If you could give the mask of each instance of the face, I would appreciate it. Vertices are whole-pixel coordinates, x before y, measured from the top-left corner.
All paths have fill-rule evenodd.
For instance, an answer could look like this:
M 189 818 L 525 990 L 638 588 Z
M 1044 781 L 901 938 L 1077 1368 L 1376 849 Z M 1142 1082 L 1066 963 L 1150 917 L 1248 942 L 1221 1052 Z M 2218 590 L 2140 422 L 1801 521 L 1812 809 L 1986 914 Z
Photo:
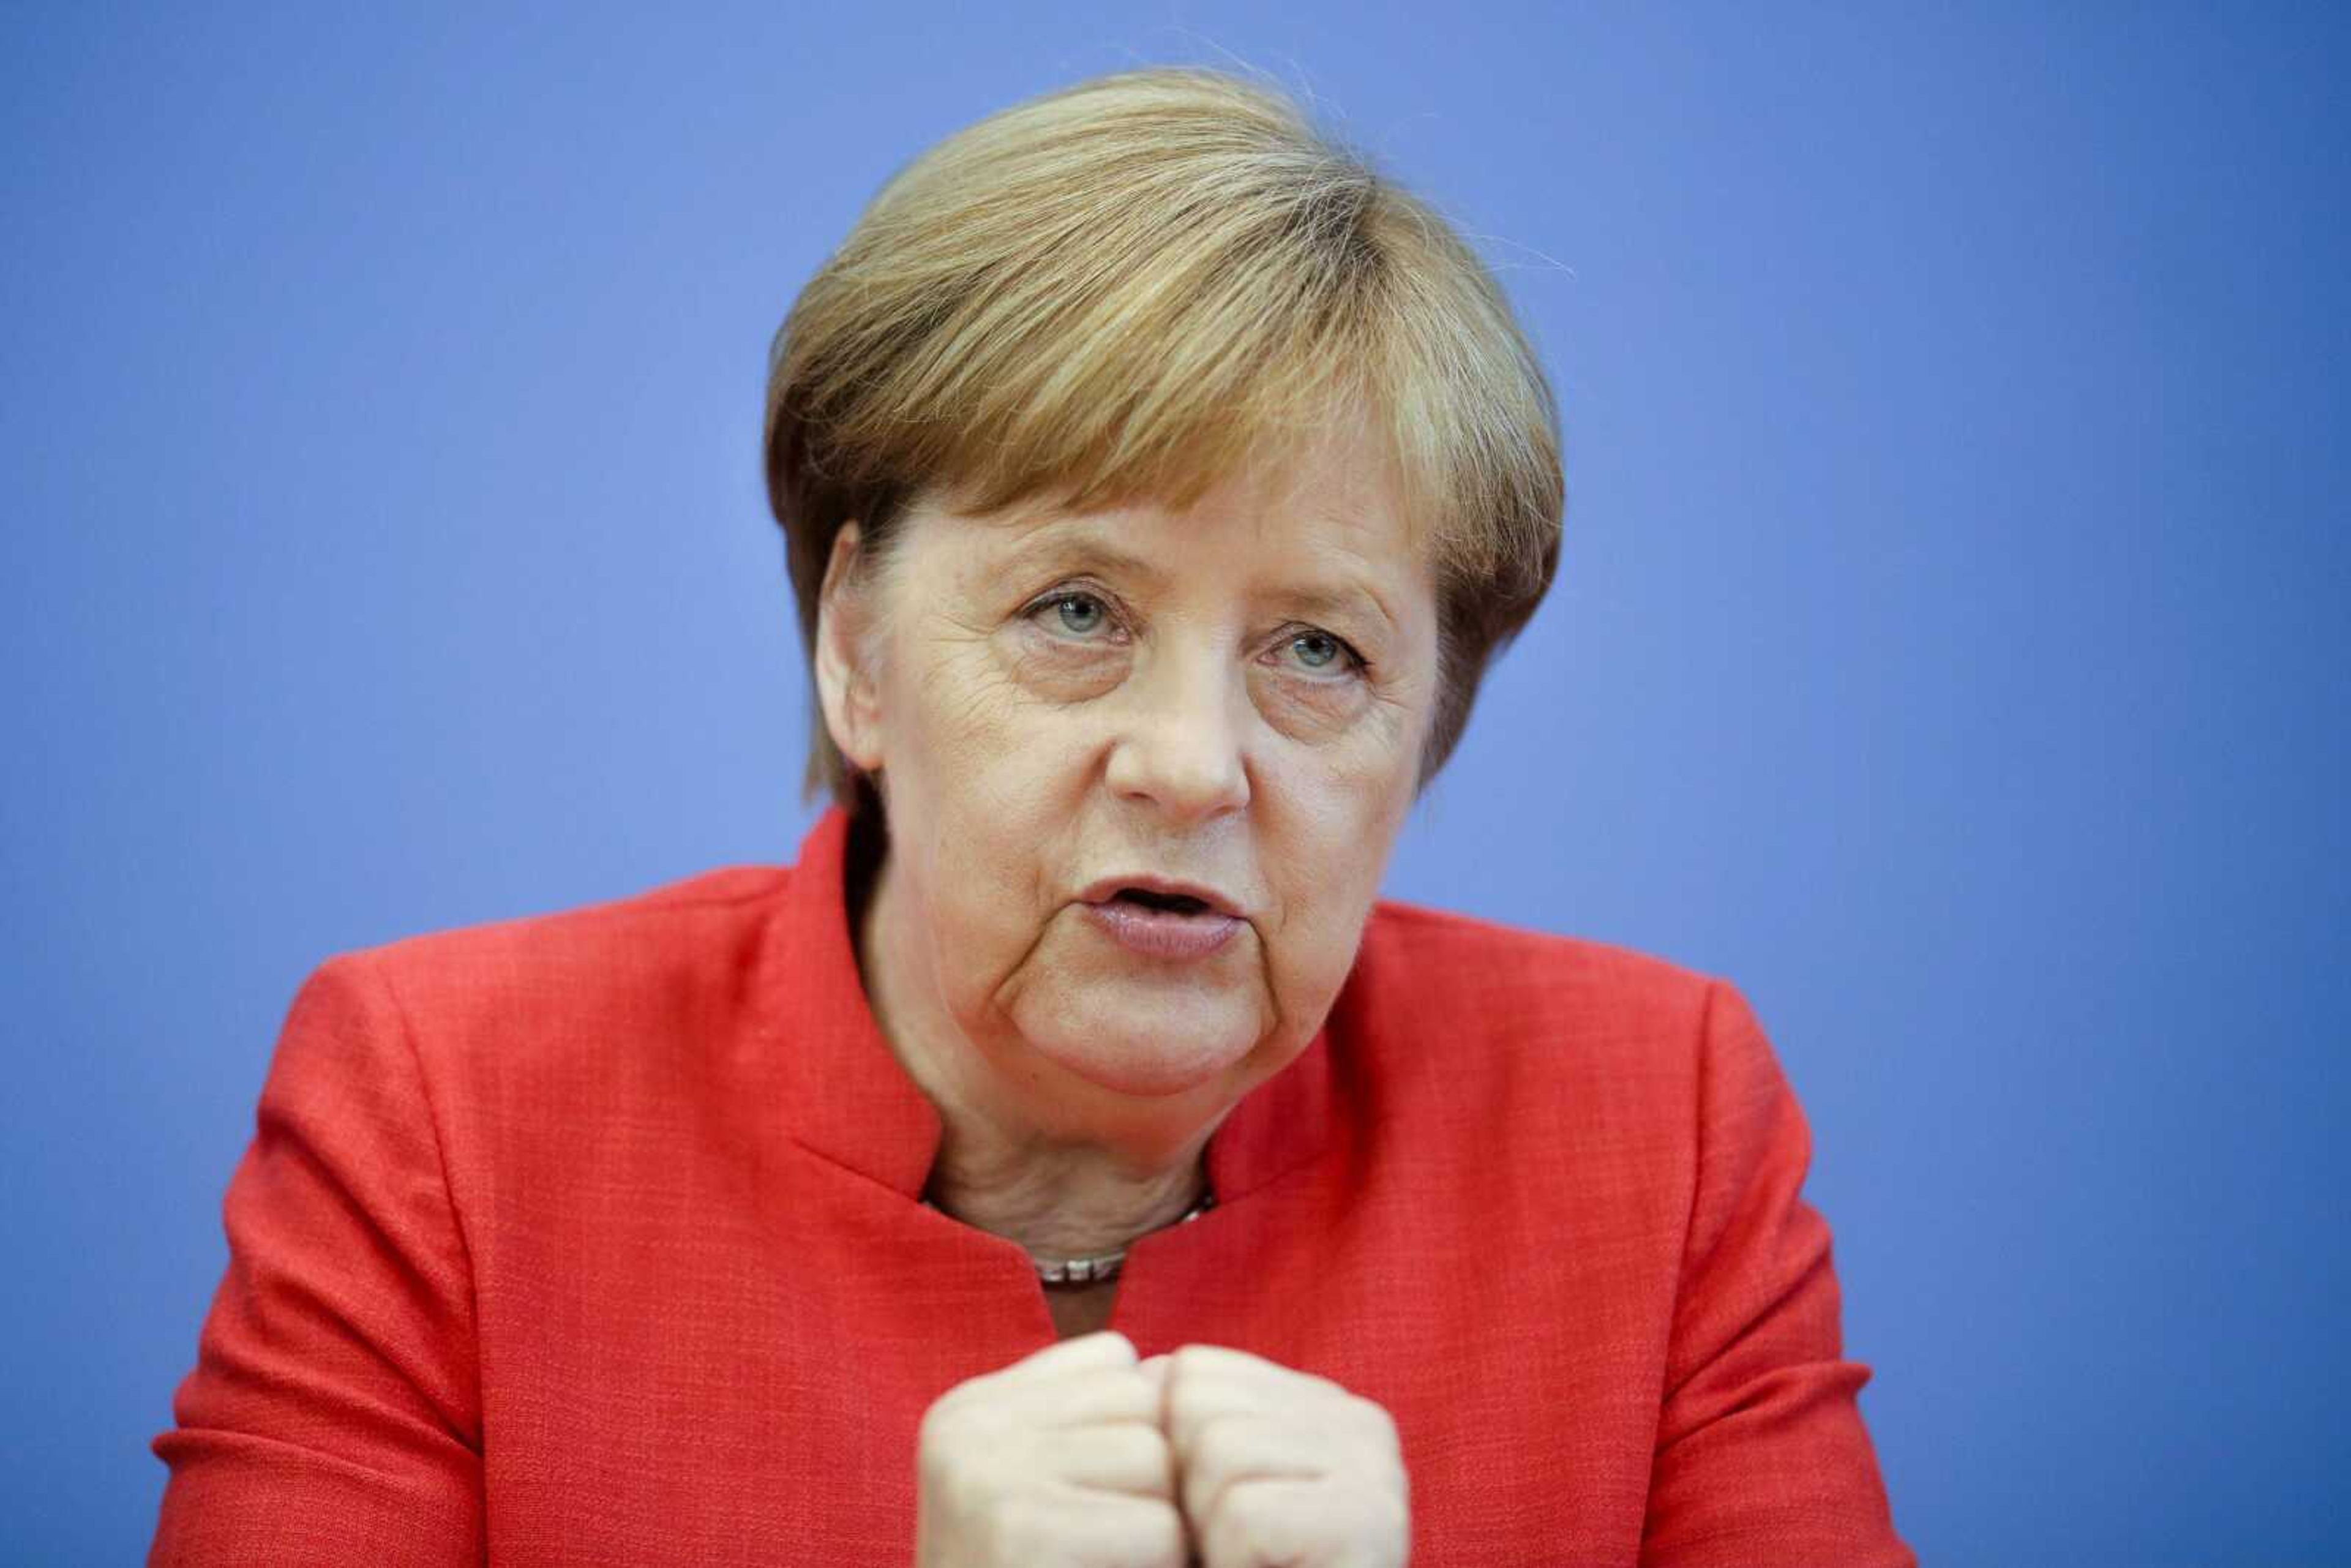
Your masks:
M 1390 852 L 1411 802 L 1436 694 L 1437 634 L 1433 578 L 1373 449 L 1359 441 L 1329 444 L 1280 487 L 1230 481 L 1181 514 L 1147 504 L 1087 514 L 1021 512 L 978 517 L 916 507 L 875 571 L 852 572 L 845 538 L 827 593 L 819 674 L 831 731 L 846 757 L 880 776 L 891 841 L 865 931 L 868 985 L 894 1043 L 918 1051 L 928 1086 L 1007 1110 L 1046 1135 L 1147 1134 L 1211 1116 L 1291 1061 L 1318 1030 L 1349 970 Z

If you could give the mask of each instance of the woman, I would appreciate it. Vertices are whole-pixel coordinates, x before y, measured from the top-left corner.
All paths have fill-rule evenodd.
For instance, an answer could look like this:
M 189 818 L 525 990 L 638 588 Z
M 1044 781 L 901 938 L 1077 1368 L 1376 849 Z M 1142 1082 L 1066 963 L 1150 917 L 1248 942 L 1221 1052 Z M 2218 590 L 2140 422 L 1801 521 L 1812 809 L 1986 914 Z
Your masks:
M 1906 1563 L 1855 1398 L 1869 1369 L 1843 1358 L 1827 1229 L 1802 1199 L 1806 1124 L 1740 993 L 1657 958 L 1376 901 L 1399 825 L 1460 735 L 1484 665 L 1536 608 L 1557 560 L 1562 485 L 1551 395 L 1492 280 L 1442 220 L 1315 134 L 1280 97 L 1211 73 L 1150 70 L 1022 104 L 956 135 L 894 177 L 791 311 L 772 362 L 767 458 L 818 696 L 810 775 L 835 797 L 789 868 L 721 869 L 619 903 L 335 956 L 298 993 L 225 1207 L 233 1259 L 157 1453 L 171 1466 L 154 1562 L 1045 1563 Z

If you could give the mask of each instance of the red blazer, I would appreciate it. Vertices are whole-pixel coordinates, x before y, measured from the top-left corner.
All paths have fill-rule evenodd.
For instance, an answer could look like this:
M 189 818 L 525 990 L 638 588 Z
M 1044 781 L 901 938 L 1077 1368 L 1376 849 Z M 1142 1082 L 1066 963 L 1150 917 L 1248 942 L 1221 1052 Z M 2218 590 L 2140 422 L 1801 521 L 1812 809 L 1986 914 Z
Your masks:
M 1053 1343 L 1043 1294 L 1019 1247 L 921 1206 L 941 1124 L 876 1031 L 854 967 L 842 892 L 846 818 L 834 810 L 808 834 L 797 867 L 722 868 L 617 903 L 410 939 L 328 958 L 294 997 L 224 1209 L 231 1259 L 155 1452 L 171 1469 L 150 1562 L 193 1564 L 907 1564 L 912 1557 L 916 1423 L 938 1394 Z M 1806 1122 L 1750 1008 L 1732 986 L 1627 950 L 1382 902 L 1328 1022 L 1301 1057 L 1237 1105 L 1207 1146 L 1216 1209 L 1133 1246 L 1111 1320 L 1146 1355 L 1194 1342 L 1230 1344 L 1336 1380 L 1393 1413 L 1409 1469 L 1416 1565 L 1908 1566 L 1855 1397 L 1871 1370 L 1844 1357 L 1829 1229 L 1799 1195 L 1810 1155 Z

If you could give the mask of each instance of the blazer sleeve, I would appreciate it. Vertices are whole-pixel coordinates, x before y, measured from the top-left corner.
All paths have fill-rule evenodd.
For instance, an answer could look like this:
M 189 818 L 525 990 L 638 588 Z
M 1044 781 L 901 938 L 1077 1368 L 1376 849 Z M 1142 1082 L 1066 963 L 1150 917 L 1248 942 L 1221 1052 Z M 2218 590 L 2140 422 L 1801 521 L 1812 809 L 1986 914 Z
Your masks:
M 223 1207 L 230 1259 L 200 1333 L 196 1364 L 173 1396 L 174 1426 L 150 1445 L 170 1469 L 149 1563 L 345 1563 L 437 1568 L 483 1563 L 482 1441 L 471 1270 L 418 1058 L 389 983 L 364 953 L 329 957 L 298 989 L 258 1100 L 255 1135 L 232 1176 Z
M 1709 985 L 1700 1046 L 1697 1186 L 1675 1313 L 1641 1558 L 1645 1568 L 1771 1568 L 1778 1564 L 1854 1568 L 1915 1568 L 1917 1559 L 1895 1531 L 1878 1466 L 1855 1397 L 1872 1370 L 1842 1357 L 1840 1299 L 1826 1223 L 1799 1195 L 1812 1158 L 1808 1125 L 1761 1028 L 1738 988 L 1718 979 Z

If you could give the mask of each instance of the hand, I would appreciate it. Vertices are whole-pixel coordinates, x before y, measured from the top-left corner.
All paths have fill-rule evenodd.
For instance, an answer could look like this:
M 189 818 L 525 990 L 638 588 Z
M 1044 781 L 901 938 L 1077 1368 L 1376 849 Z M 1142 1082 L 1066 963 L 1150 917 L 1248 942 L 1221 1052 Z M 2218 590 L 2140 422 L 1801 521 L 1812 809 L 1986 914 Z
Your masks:
M 1179 1476 L 1182 1511 L 1204 1568 L 1399 1568 L 1408 1560 L 1409 1529 L 1406 1479 L 1395 1422 L 1382 1406 L 1332 1382 L 1238 1350 L 1209 1345 L 1190 1345 L 1142 1364 L 1142 1373 L 1165 1385 L 1164 1426 Z
M 1186 1568 L 1187 1542 L 1176 1501 L 1171 1448 L 1162 1429 L 1160 1380 L 1140 1371 L 1133 1343 L 1117 1333 L 1100 1333 L 1065 1340 L 1008 1367 L 960 1383 L 935 1400 L 923 1416 L 918 1441 L 917 1565 L 931 1568 Z

